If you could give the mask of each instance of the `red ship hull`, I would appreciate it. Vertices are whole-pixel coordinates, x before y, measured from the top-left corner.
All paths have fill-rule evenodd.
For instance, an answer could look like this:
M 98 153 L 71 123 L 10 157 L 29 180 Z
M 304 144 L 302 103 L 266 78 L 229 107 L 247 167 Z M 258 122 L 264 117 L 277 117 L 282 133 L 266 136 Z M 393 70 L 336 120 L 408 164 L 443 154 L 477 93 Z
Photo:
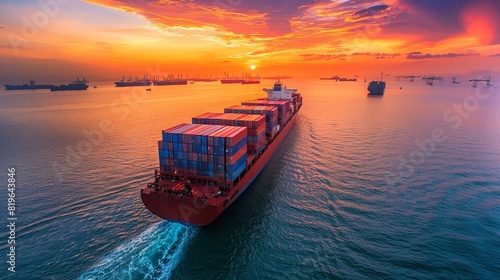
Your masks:
M 245 80 L 237 79 L 231 80 L 227 79 L 222 79 L 224 80 L 220 80 L 221 84 L 240 84 Z
M 168 186 L 179 182 L 168 180 L 174 177 L 165 178 L 157 173 L 157 188 L 147 187 L 141 190 L 141 199 L 148 210 L 154 214 L 164 219 L 190 225 L 203 226 L 210 224 L 242 194 L 248 187 L 262 170 L 287 136 L 294 124 L 298 111 L 297 111 L 271 143 L 255 161 L 249 164 L 244 174 L 235 185 L 231 187 L 230 191 L 224 192 L 219 196 L 214 196 L 220 188 L 214 185 L 208 185 L 202 179 L 192 185 L 193 191 L 197 194 L 205 194 L 204 198 L 191 196 L 186 196 L 172 195 L 171 191 L 173 188 Z

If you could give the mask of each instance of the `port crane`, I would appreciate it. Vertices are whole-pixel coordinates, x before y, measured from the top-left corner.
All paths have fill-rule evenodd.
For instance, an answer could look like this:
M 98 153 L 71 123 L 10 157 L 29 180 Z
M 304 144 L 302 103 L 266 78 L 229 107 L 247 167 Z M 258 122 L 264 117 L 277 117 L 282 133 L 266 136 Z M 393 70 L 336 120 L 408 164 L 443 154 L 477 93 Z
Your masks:
M 412 82 L 414 81 L 414 78 L 419 78 L 422 76 L 416 76 L 413 75 L 409 76 L 405 76 L 405 79 L 409 79 L 411 83 Z
M 429 85 L 433 85 L 433 81 L 436 80 L 443 82 L 441 81 L 443 81 L 443 77 L 429 76 L 424 76 L 423 75 L 422 80 L 425 80 L 425 83 Z
M 469 80 L 469 82 L 473 82 L 473 86 L 474 88 L 477 87 L 478 82 L 485 81 L 487 87 L 492 86 L 491 81 L 491 75 L 487 75 L 489 76 L 484 77 L 481 79 L 473 79 Z

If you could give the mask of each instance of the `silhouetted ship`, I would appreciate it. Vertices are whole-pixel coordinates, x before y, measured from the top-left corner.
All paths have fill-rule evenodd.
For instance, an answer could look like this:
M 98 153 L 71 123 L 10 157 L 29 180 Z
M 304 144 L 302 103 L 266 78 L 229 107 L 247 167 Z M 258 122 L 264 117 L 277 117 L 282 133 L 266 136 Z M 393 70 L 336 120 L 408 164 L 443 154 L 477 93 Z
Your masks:
M 116 87 L 121 87 L 140 86 L 149 86 L 151 85 L 151 81 L 145 75 L 143 79 L 138 79 L 137 76 L 135 81 L 132 81 L 132 79 L 130 76 L 129 79 L 125 81 L 125 77 L 123 76 L 122 80 L 115 82 Z
M 320 80 L 337 80 L 341 78 L 337 75 L 330 77 L 320 77 Z
M 383 74 L 383 73 L 382 71 L 381 78 L 381 79 L 377 81 L 371 81 L 367 89 L 368 90 L 370 95 L 380 95 L 384 94 L 385 86 L 386 88 L 386 84 L 383 80 L 382 82 Z
M 293 76 L 279 75 L 277 76 L 266 76 L 261 78 L 264 79 L 268 79 L 277 80 L 281 80 L 286 79 L 293 78 Z
M 338 81 L 357 81 L 357 79 L 355 78 L 342 78 L 338 79 Z
M 86 84 L 90 82 L 85 79 L 84 77 L 83 80 L 79 80 L 79 78 L 77 78 L 77 79 L 69 84 L 66 85 L 62 84 L 59 86 L 53 86 L 49 89 L 52 91 L 58 91 L 77 90 L 86 90 L 89 86 Z
M 260 84 L 260 76 L 252 76 L 252 75 L 248 73 L 249 74 L 244 75 L 244 80 L 240 83 L 243 84 Z
M 168 75 L 166 79 L 163 75 L 163 79 L 161 80 L 157 77 L 153 80 L 153 84 L 156 86 L 173 85 L 187 85 L 188 83 L 189 82 L 185 79 L 182 79 L 182 75 L 176 78 L 175 79 L 174 75 Z
M 336 75 L 332 77 L 324 77 L 319 79 L 322 80 L 328 80 L 345 81 L 357 81 L 357 78 L 341 78 L 340 76 Z
M 234 75 L 231 78 L 228 74 L 224 73 L 224 78 L 219 81 L 223 84 L 240 84 L 245 80 L 239 77 Z
M 208 74 L 205 78 L 201 78 L 198 74 L 198 76 L 191 79 L 189 80 L 192 80 L 194 82 L 214 82 L 219 81 L 219 78 L 215 77 L 216 78 L 212 78 L 212 75 L 208 76 Z
M 30 84 L 14 85 L 4 84 L 5 90 L 28 90 L 45 89 L 49 89 L 55 85 L 51 84 L 46 84 L 36 85 L 34 80 L 30 80 L 29 83 Z

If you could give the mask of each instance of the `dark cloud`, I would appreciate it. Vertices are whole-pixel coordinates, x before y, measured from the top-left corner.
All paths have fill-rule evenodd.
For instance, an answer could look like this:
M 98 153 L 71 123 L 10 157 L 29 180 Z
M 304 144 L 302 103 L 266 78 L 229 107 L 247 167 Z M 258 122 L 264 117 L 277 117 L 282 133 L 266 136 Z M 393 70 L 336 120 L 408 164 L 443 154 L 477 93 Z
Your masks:
M 420 52 L 413 52 L 408 54 L 406 58 L 409 59 L 421 59 L 440 58 L 451 58 L 469 56 L 476 56 L 480 54 L 476 53 L 457 53 L 437 54 L 428 54 L 430 53 L 423 54 Z
M 500 53 L 496 53 L 498 54 L 489 55 L 489 57 L 500 57 Z
M 356 12 L 346 18 L 346 21 L 350 22 L 354 22 L 363 20 L 367 19 L 371 19 L 375 16 L 380 15 L 386 15 L 386 11 L 390 10 L 390 5 L 377 5 Z

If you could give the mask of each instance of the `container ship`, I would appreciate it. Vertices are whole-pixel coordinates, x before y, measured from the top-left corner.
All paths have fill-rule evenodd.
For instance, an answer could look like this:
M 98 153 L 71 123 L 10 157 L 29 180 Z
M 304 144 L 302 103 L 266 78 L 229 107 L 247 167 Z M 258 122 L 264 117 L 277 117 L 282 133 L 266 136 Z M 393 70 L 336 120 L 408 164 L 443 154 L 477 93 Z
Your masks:
M 137 76 L 135 81 L 132 80 L 132 76 L 131 78 L 130 76 L 128 80 L 125 80 L 125 76 L 123 76 L 123 77 L 120 81 L 116 82 L 115 83 L 116 87 L 121 87 L 140 86 L 149 86 L 151 85 L 151 81 L 145 75 L 143 79 L 138 79 Z
M 28 90 L 45 89 L 49 89 L 55 85 L 51 84 L 43 84 L 37 85 L 34 80 L 30 80 L 29 83 L 30 84 L 14 85 L 4 84 L 5 90 Z
M 160 166 L 155 171 L 154 181 L 140 191 L 142 201 L 147 209 L 154 214 L 164 219 L 189 225 L 202 226 L 210 224 L 244 192 L 265 166 L 291 130 L 302 105 L 302 95 L 295 89 L 288 89 L 278 80 L 272 89 L 264 89 L 269 97 L 263 99 L 248 101 L 224 109 L 224 113 L 207 113 L 194 117 L 191 124 L 181 124 L 162 131 L 162 139 L 158 142 Z
M 86 90 L 89 86 L 86 84 L 89 83 L 84 77 L 83 80 L 79 80 L 79 78 L 75 79 L 77 80 L 71 82 L 71 83 L 66 85 L 62 84 L 58 86 L 52 86 L 50 89 L 50 91 L 58 91 L 77 90 Z
M 335 76 L 323 78 L 320 78 L 320 80 L 332 80 L 344 82 L 347 81 L 357 81 L 357 78 L 343 78 L 337 75 L 335 75 Z
M 219 78 L 216 77 L 212 78 L 212 75 L 208 76 L 208 74 L 205 78 L 201 78 L 199 75 L 191 79 L 191 81 L 196 82 L 215 82 L 219 81 Z
M 346 81 L 357 81 L 357 78 L 341 78 L 337 80 L 343 82 Z
M 244 76 L 244 80 L 240 83 L 243 84 L 260 84 L 260 76 L 253 76 L 249 73 Z
M 320 80 L 338 80 L 341 78 L 337 75 L 330 77 L 320 77 Z
M 383 79 L 383 73 L 382 71 L 381 78 L 381 79 L 377 81 L 371 81 L 368 86 L 367 90 L 368 90 L 370 95 L 383 95 L 385 90 L 386 84 L 382 79 Z
M 234 75 L 232 77 L 230 76 L 226 73 L 224 73 L 224 78 L 222 79 L 220 79 L 221 84 L 240 84 L 245 81 L 244 79 Z
M 293 78 L 293 76 L 279 75 L 277 76 L 267 76 L 261 78 L 263 79 L 265 79 L 280 80 Z
M 156 86 L 173 85 L 186 85 L 188 84 L 188 80 L 186 79 L 182 79 L 182 75 L 176 78 L 171 74 L 172 75 L 168 75 L 166 79 L 163 75 L 163 79 L 161 81 L 158 76 L 153 80 L 153 84 Z

